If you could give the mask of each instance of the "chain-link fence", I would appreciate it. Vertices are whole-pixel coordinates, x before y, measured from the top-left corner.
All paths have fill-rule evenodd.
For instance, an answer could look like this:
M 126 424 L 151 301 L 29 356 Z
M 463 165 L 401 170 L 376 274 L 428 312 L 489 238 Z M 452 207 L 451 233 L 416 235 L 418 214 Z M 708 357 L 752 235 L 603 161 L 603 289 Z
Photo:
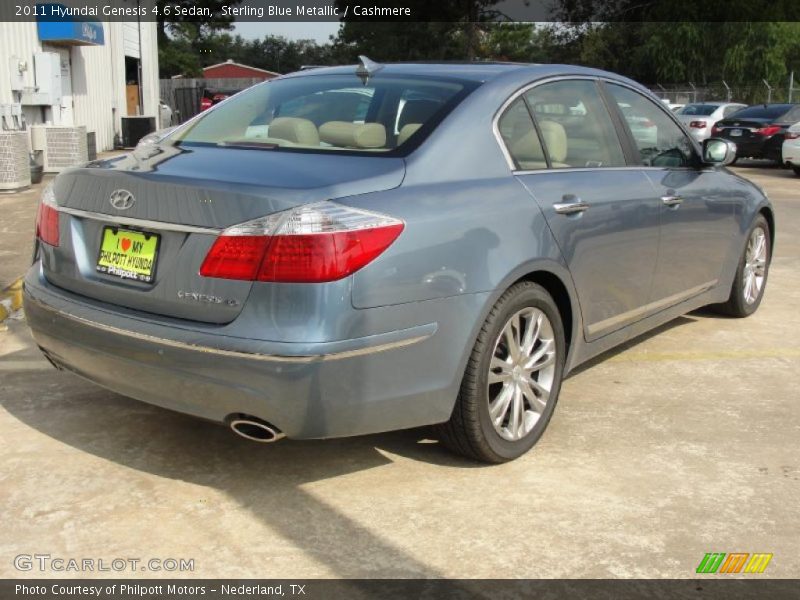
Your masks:
M 672 103 L 681 104 L 699 102 L 726 101 L 750 104 L 776 102 L 800 102 L 800 82 L 795 82 L 792 90 L 790 91 L 789 82 L 779 83 L 760 84 L 728 86 L 723 82 L 700 86 L 690 84 L 662 85 L 658 84 L 647 86 L 658 96 Z

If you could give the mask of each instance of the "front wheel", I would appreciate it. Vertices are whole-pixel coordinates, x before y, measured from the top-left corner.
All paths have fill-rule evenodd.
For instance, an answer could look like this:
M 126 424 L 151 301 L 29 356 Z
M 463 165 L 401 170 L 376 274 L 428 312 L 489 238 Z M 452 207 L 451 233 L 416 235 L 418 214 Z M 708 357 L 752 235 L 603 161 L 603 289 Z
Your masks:
M 450 420 L 439 427 L 441 442 L 453 451 L 482 462 L 499 463 L 515 459 L 529 450 L 541 437 L 554 411 L 560 388 L 565 358 L 565 337 L 559 311 L 551 297 L 541 286 L 531 282 L 521 282 L 508 289 L 495 304 L 480 331 L 466 368 L 459 395 Z
M 771 258 L 770 230 L 768 223 L 763 215 L 759 215 L 755 220 L 749 231 L 744 249 L 737 268 L 737 272 L 727 302 L 716 307 L 720 312 L 736 317 L 747 317 L 754 313 L 758 308 L 762 300 L 766 285 Z

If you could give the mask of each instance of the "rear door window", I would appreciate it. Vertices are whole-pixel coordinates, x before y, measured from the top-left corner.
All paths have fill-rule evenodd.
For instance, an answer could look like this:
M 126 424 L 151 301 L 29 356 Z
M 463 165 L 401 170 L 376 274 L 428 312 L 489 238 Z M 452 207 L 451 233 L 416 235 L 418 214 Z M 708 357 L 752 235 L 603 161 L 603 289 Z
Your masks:
M 644 165 L 662 167 L 688 167 L 696 164 L 696 157 L 693 145 L 681 128 L 656 104 L 641 94 L 629 88 L 614 84 L 608 84 L 607 86 L 629 128 Z
M 682 115 L 711 116 L 719 107 L 715 105 L 693 104 L 689 104 L 676 113 Z
M 525 170 L 546 169 L 547 164 L 543 147 L 534 126 L 533 121 L 523 99 L 518 97 L 507 109 L 498 121 L 498 129 L 508 151 L 518 169 Z
M 535 118 L 552 168 L 593 168 L 626 166 L 626 162 L 619 138 L 610 115 L 599 93 L 595 82 L 591 80 L 566 80 L 538 85 L 523 95 Z

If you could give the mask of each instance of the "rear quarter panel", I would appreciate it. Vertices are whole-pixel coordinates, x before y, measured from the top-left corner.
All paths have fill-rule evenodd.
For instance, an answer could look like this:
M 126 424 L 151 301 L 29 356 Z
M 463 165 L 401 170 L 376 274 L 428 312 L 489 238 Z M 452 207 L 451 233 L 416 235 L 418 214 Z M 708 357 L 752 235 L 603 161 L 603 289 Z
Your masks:
M 353 305 L 357 308 L 366 308 L 495 290 L 518 265 L 535 260 L 562 268 L 561 256 L 545 220 L 534 200 L 517 180 L 510 177 L 485 180 L 409 186 L 379 194 L 351 199 L 350 204 L 381 211 L 404 220 L 407 225 L 401 235 L 385 254 L 354 276 Z

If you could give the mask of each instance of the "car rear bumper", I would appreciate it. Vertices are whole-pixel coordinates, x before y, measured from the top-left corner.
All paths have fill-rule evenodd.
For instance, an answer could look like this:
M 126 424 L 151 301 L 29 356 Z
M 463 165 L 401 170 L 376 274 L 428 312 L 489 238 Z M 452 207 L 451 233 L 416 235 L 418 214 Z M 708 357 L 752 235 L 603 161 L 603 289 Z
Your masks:
M 710 128 L 706 128 L 700 129 L 690 128 L 689 131 L 692 137 L 699 142 L 701 142 L 711 137 Z
M 787 143 L 782 146 L 782 161 L 792 166 L 800 166 L 800 143 Z M 790 140 L 793 142 L 796 140 Z
M 461 353 L 468 339 L 447 339 L 459 335 L 452 324 L 445 323 L 445 333 L 436 321 L 363 338 L 308 344 L 246 340 L 164 325 L 100 308 L 75 295 L 52 286 L 43 278 L 37 263 L 25 278 L 24 301 L 26 316 L 35 339 L 47 357 L 58 366 L 120 394 L 169 409 L 220 422 L 237 412 L 255 416 L 273 424 L 291 438 L 318 438 L 348 436 L 430 424 L 446 420 L 452 408 L 463 367 Z M 439 301 L 431 306 L 431 315 L 462 314 L 465 299 L 478 306 L 477 298 L 454 297 L 449 308 Z
M 743 139 L 735 137 L 725 137 L 730 141 L 736 144 L 737 148 L 736 157 L 764 158 L 774 160 L 779 160 L 780 156 L 780 146 L 776 146 L 774 143 L 770 143 L 770 139 Z

